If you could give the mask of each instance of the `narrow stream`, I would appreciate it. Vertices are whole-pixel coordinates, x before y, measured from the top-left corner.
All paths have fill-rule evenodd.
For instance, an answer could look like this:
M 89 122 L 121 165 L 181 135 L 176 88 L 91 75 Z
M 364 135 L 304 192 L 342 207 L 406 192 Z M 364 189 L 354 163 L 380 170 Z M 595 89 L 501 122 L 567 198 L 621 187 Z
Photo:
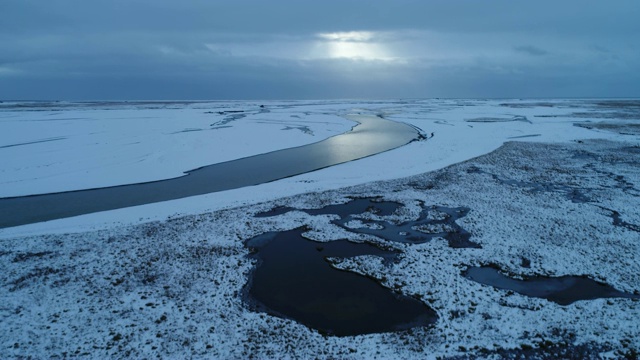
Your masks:
M 309 145 L 286 149 L 207 166 L 187 172 L 185 176 L 158 181 L 111 187 L 0 199 L 0 228 L 4 228 L 103 211 L 182 198 L 265 183 L 309 172 L 373 155 L 399 147 L 421 138 L 421 134 L 412 126 L 371 115 L 359 115 L 350 117 L 360 123 L 350 131 Z

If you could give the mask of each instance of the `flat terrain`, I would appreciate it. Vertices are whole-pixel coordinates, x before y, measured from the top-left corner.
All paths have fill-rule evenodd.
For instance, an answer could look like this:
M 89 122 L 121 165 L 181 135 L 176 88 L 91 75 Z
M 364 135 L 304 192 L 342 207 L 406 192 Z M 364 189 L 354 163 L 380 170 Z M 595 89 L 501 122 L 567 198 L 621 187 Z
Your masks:
M 499 130 L 500 144 L 509 136 L 541 135 L 510 140 L 491 152 L 459 162 L 445 151 L 439 154 L 454 164 L 427 171 L 420 164 L 373 182 L 358 182 L 349 186 L 335 186 L 338 180 L 323 188 L 321 180 L 336 169 L 289 179 L 283 183 L 249 189 L 256 195 L 245 206 L 225 200 L 225 194 L 205 196 L 198 201 L 222 199 L 222 208 L 155 220 L 97 226 L 96 231 L 79 226 L 97 217 L 73 219 L 56 229 L 55 224 L 5 230 L 0 243 L 0 345 L 5 357 L 66 357 L 322 358 L 553 357 L 636 357 L 640 350 L 640 300 L 621 297 L 581 300 L 566 305 L 482 284 L 463 276 L 470 267 L 490 266 L 511 279 L 554 278 L 573 274 L 607 285 L 631 297 L 640 295 L 640 144 L 629 104 L 588 112 L 590 121 L 609 124 L 590 129 L 572 125 L 586 117 L 567 110 L 556 123 L 557 104 L 510 103 L 507 117 L 493 105 L 481 114 L 436 127 L 445 117 L 427 111 L 424 104 L 404 120 L 426 113 L 419 121 L 425 133 L 430 133 L 426 118 L 437 129 L 453 126 L 461 136 L 484 125 Z M 264 233 L 306 228 L 304 236 L 320 245 L 336 239 L 367 243 L 398 253 L 393 262 L 377 254 L 327 259 L 334 268 L 368 276 L 392 292 L 417 299 L 435 311 L 438 320 L 431 325 L 401 331 L 339 337 L 316 331 L 268 310 L 256 311 L 246 294 L 258 261 L 246 241 Z M 439 227 L 418 226 L 412 230 L 432 236 L 427 242 L 394 242 L 367 230 L 373 221 L 399 225 L 418 219 L 424 208 L 468 209 L 455 223 Z M 357 198 L 376 198 L 400 205 L 389 215 L 366 211 L 345 223 L 336 223 L 339 214 L 310 212 Z M 397 158 L 400 164 L 425 163 L 431 139 L 380 155 Z M 266 198 L 262 191 L 293 183 L 318 187 L 288 196 L 280 190 Z M 446 233 L 470 233 L 469 240 L 478 246 L 453 246 Z M 553 133 L 559 121 L 568 123 L 573 135 Z M 358 169 L 358 162 L 343 167 L 344 179 Z M 492 131 L 477 131 L 478 144 Z M 516 126 L 519 132 L 505 135 L 504 127 Z M 165 208 L 143 208 L 166 216 Z

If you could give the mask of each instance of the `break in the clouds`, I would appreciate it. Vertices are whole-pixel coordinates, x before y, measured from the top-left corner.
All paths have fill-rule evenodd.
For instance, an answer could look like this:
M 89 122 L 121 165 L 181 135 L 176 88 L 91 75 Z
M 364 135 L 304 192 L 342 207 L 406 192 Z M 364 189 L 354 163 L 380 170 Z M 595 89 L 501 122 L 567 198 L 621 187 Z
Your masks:
M 0 8 L 0 99 L 190 99 L 420 97 L 609 97 L 640 96 L 640 24 L 640 5 L 635 1 L 540 1 L 534 2 L 492 1 L 312 1 L 308 0 L 266 1 L 256 0 L 210 1 L 126 0 L 98 1 L 61 0 L 53 2 L 28 0 L 3 0 Z

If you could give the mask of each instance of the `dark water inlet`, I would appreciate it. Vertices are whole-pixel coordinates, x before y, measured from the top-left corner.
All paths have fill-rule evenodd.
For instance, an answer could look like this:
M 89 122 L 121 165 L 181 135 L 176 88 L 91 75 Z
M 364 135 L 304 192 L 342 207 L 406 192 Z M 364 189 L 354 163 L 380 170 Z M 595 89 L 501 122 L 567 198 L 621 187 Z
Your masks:
M 536 276 L 522 280 L 511 278 L 501 273 L 498 269 L 488 266 L 481 267 L 471 267 L 462 274 L 466 278 L 485 285 L 489 285 L 501 289 L 510 290 L 526 296 L 542 298 L 555 302 L 561 305 L 568 305 L 574 302 L 582 300 L 590 300 L 602 298 L 630 298 L 639 299 L 640 295 L 637 295 L 621 292 L 608 285 L 600 283 L 585 277 L 575 276 L 549 277 Z
M 402 205 L 397 202 L 383 201 L 379 198 L 354 198 L 346 203 L 326 206 L 319 209 L 306 209 L 300 210 L 312 215 L 324 215 L 333 214 L 338 215 L 342 220 L 356 214 L 361 214 L 366 212 L 370 212 L 380 216 L 386 216 L 391 215 Z
M 470 209 L 462 207 L 456 208 L 451 208 L 440 206 L 433 206 L 431 207 L 424 207 L 417 220 L 411 221 L 406 221 L 398 224 L 388 221 L 383 221 L 360 219 L 351 215 L 341 216 L 341 219 L 333 221 L 333 223 L 349 231 L 368 234 L 380 237 L 389 241 L 413 244 L 421 244 L 436 238 L 444 238 L 452 248 L 480 248 L 479 244 L 470 241 L 471 235 L 457 224 L 456 220 L 465 216 Z M 353 229 L 346 225 L 353 220 L 359 220 L 366 224 L 375 226 Z
M 302 238 L 303 228 L 277 233 L 265 233 L 247 241 L 246 245 L 257 252 L 252 256 L 260 260 L 247 287 L 248 303 L 257 310 L 292 319 L 309 327 L 331 335 L 345 336 L 402 330 L 434 323 L 438 317 L 434 311 L 421 302 L 413 298 L 396 294 L 369 278 L 354 273 L 333 269 L 325 257 L 351 257 L 359 255 L 374 255 L 392 259 L 396 254 L 368 244 L 357 244 L 344 240 L 321 243 Z
M 299 147 L 286 149 L 227 162 L 206 166 L 189 172 L 184 176 L 176 178 L 152 182 L 76 191 L 0 199 L 0 228 L 9 227 L 103 211 L 176 199 L 265 183 L 313 171 L 334 165 L 366 157 L 396 148 L 421 138 L 419 132 L 410 125 L 391 121 L 375 116 L 354 116 L 360 123 L 349 132 L 329 138 L 319 142 Z
M 256 214 L 255 217 L 264 217 L 281 215 L 294 210 L 302 211 L 312 215 L 322 215 L 335 214 L 341 218 L 331 222 L 347 231 L 372 235 L 394 242 L 413 244 L 421 244 L 436 238 L 444 238 L 452 248 L 481 248 L 480 244 L 470 241 L 471 234 L 457 224 L 456 220 L 467 215 L 470 209 L 463 207 L 451 208 L 440 206 L 423 207 L 417 220 L 399 223 L 383 220 L 373 220 L 361 218 L 357 216 L 369 212 L 379 216 L 386 216 L 391 215 L 403 205 L 388 201 L 383 201 L 379 198 L 356 198 L 344 204 L 331 205 L 318 209 L 296 209 L 288 207 L 278 207 L 268 211 Z M 347 225 L 354 220 L 360 221 L 369 227 L 353 228 Z

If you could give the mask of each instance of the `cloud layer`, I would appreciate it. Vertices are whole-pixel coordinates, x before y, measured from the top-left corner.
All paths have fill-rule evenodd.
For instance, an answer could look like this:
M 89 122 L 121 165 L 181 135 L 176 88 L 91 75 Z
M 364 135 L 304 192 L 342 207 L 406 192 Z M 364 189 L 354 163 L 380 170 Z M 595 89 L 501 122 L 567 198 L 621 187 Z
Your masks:
M 611 97 L 640 96 L 640 24 L 640 6 L 634 1 L 603 2 L 599 1 L 531 2 L 493 1 L 324 1 L 296 0 L 267 2 L 258 0 L 220 1 L 115 0 L 107 2 L 64 0 L 49 2 L 26 0 L 5 0 L 0 6 L 0 99 L 222 99 L 432 97 Z

